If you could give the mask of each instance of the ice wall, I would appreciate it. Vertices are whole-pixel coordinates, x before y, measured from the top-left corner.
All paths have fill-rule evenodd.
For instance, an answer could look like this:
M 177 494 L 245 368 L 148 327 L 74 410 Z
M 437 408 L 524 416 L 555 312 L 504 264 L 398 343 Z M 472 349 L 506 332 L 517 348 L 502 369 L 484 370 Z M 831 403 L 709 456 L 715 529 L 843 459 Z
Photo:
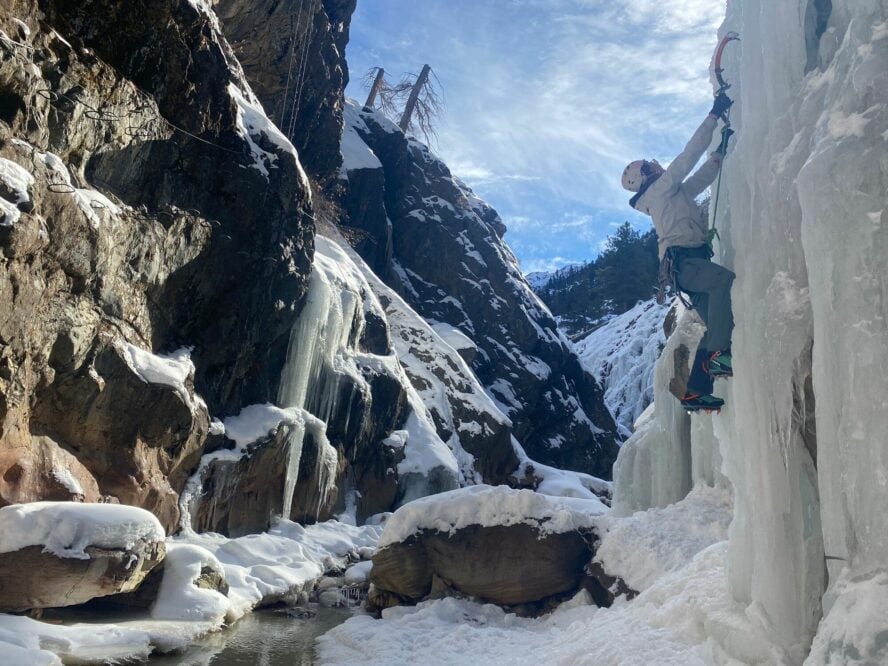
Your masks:
M 685 350 L 684 358 L 693 357 L 704 329 L 696 314 L 678 305 L 676 325 L 655 365 L 653 383 L 654 401 L 636 421 L 634 434 L 622 445 L 614 470 L 614 496 L 613 507 L 615 515 L 625 515 L 654 507 L 663 507 L 683 499 L 694 485 L 728 486 L 719 470 L 721 456 L 718 442 L 712 435 L 711 418 L 704 415 L 694 416 L 694 428 L 689 416 L 670 392 L 670 383 L 676 375 L 675 366 L 676 351 Z
M 888 561 L 888 512 L 884 511 L 888 468 L 884 374 L 879 371 L 888 339 L 883 302 L 886 282 L 888 156 L 888 4 L 875 0 L 742 0 L 730 0 L 724 29 L 742 33 L 741 47 L 728 52 L 726 68 L 735 82 L 737 144 L 725 167 L 719 227 L 725 242 L 720 259 L 738 274 L 733 293 L 736 327 L 733 346 L 735 375 L 726 398 L 730 406 L 713 422 L 724 453 L 724 469 L 735 489 L 735 514 L 730 536 L 730 588 L 792 664 L 803 661 L 819 625 L 822 592 L 829 585 L 824 611 L 848 609 L 842 596 L 849 580 L 871 579 L 885 591 L 883 571 Z M 810 661 L 883 663 L 888 653 L 875 637 L 888 626 L 884 613 L 881 620 L 865 630 L 826 617 Z
M 656 407 L 642 419 L 617 462 L 615 504 L 623 512 L 661 504 L 685 493 L 689 483 L 717 483 L 724 472 L 733 488 L 735 512 L 730 532 L 729 587 L 779 661 L 787 663 L 888 663 L 888 510 L 888 459 L 885 360 L 888 343 L 885 304 L 888 275 L 888 4 L 882 0 L 729 0 L 723 31 L 738 30 L 743 41 L 728 48 L 724 64 L 736 103 L 732 119 L 739 134 L 725 166 L 717 223 L 723 241 L 715 259 L 737 272 L 733 298 L 736 327 L 733 343 L 735 378 L 715 385 L 727 404 L 718 417 L 692 416 L 689 444 L 668 413 L 676 400 L 664 393 L 661 374 L 674 340 L 657 363 Z

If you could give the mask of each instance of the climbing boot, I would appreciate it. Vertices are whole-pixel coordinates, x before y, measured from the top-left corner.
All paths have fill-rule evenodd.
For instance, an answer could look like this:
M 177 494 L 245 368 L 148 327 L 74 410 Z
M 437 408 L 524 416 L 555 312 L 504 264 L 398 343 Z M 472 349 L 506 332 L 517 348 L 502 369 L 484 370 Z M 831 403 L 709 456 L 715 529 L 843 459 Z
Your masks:
M 715 352 L 710 357 L 706 363 L 706 369 L 713 379 L 721 377 L 733 377 L 732 362 L 732 358 L 730 352 Z
M 683 406 L 689 413 L 700 411 L 704 411 L 708 413 L 719 412 L 724 403 L 722 399 L 709 394 L 687 393 L 680 401 Z

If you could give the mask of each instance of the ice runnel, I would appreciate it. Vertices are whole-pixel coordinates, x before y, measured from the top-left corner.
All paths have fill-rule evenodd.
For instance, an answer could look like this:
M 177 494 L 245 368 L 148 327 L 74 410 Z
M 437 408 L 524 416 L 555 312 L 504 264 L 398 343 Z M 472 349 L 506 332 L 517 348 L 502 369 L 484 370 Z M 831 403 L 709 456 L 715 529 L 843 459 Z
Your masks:
M 382 373 L 394 378 L 405 390 L 411 412 L 405 424 L 405 460 L 399 467 L 399 475 L 410 487 L 401 487 L 401 496 L 405 498 L 456 487 L 456 461 L 438 436 L 428 412 L 394 355 L 378 355 L 362 350 L 360 344 L 367 326 L 367 313 L 371 311 L 378 320 L 386 321 L 386 314 L 354 258 L 331 239 L 318 235 L 312 276 L 305 306 L 292 330 L 278 397 L 281 407 L 301 409 L 305 414 L 305 429 L 292 429 L 288 443 L 288 459 L 283 515 L 289 518 L 307 434 L 318 447 L 313 477 L 319 485 L 316 512 L 324 505 L 335 487 L 339 463 L 337 451 L 327 439 L 327 425 L 334 419 L 341 419 L 345 427 L 339 429 L 348 432 L 355 405 L 363 405 L 365 411 L 372 401 L 372 391 L 364 372 Z

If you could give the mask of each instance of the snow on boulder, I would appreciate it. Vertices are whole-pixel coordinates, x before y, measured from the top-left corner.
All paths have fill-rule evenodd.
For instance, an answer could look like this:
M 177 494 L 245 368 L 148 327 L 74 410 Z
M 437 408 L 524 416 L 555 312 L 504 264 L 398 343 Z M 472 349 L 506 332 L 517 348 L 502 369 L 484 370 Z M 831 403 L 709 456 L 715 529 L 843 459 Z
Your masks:
M 536 610 L 552 599 L 575 592 L 584 581 L 584 568 L 591 558 L 589 533 L 595 519 L 604 509 L 598 500 L 550 497 L 528 490 L 514 490 L 504 486 L 474 486 L 414 501 L 399 509 L 387 522 L 380 540 L 381 549 L 374 555 L 370 579 L 373 585 L 370 604 L 382 608 L 404 602 L 415 603 L 426 598 L 458 595 L 475 597 L 504 606 L 530 605 Z
M 37 502 L 0 508 L 0 610 L 9 611 L 76 605 L 97 597 L 134 590 L 165 555 L 165 533 L 157 518 L 147 511 L 131 506 L 61 502 Z

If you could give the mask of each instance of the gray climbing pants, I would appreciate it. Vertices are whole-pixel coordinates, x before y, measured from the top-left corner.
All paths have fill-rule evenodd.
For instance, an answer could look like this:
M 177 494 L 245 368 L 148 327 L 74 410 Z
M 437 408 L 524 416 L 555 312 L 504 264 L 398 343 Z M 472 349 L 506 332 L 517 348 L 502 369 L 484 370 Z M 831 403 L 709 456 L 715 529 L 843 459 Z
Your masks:
M 707 326 L 707 330 L 698 347 L 712 352 L 729 350 L 731 344 L 731 337 L 734 323 L 731 302 L 731 287 L 736 275 L 726 268 L 712 262 L 709 258 L 708 245 L 695 248 L 687 248 L 675 247 L 670 249 L 673 255 L 676 267 L 676 275 L 678 286 L 691 297 L 691 302 Z
M 731 301 L 731 287 L 736 275 L 731 270 L 710 261 L 711 252 L 707 244 L 693 248 L 673 247 L 669 249 L 674 261 L 677 283 L 680 289 L 688 294 L 694 307 L 705 323 L 707 330 L 698 347 L 687 388 L 691 391 L 707 394 L 712 392 L 712 380 L 705 368 L 711 352 L 730 350 L 732 333 L 734 324 Z

